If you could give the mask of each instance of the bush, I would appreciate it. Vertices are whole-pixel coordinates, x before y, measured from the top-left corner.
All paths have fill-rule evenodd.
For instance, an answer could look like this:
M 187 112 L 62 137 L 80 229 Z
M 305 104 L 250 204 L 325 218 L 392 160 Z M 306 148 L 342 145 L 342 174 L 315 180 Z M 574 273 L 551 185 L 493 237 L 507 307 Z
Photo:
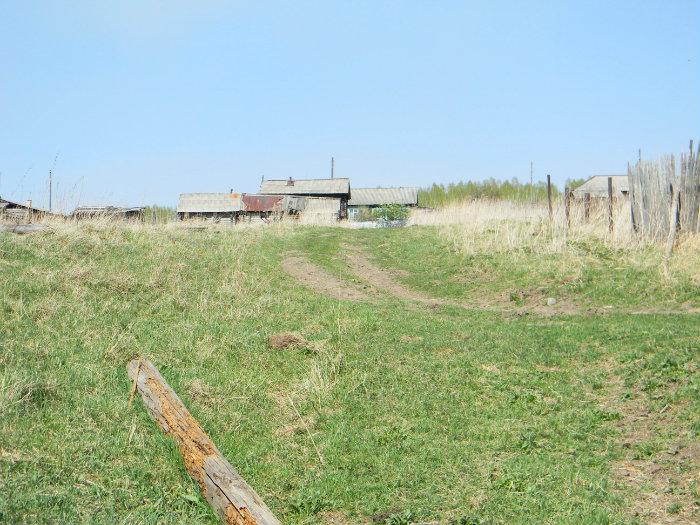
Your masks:
M 391 221 L 406 219 L 410 213 L 406 206 L 398 204 L 386 204 L 372 210 L 372 214 L 373 218 Z

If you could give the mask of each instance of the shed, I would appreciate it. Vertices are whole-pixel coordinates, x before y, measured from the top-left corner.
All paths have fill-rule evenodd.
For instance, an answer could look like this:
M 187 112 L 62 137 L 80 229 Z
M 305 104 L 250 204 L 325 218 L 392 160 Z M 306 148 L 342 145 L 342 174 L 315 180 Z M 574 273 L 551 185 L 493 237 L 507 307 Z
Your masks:
M 16 223 L 29 223 L 33 220 L 40 219 L 50 216 L 58 217 L 60 214 L 54 214 L 46 210 L 34 207 L 30 199 L 24 204 L 8 200 L 0 197 L 0 221 Z
M 228 220 L 234 223 L 242 219 L 266 219 L 270 217 L 280 217 L 285 214 L 295 215 L 304 209 L 305 203 L 305 197 L 290 195 L 267 195 L 239 193 L 193 193 L 181 194 L 177 211 L 178 220 L 189 218 L 210 219 L 215 221 Z
M 126 207 L 104 206 L 82 206 L 76 207 L 71 216 L 76 219 L 97 219 L 120 220 L 144 221 L 144 207 Z
M 311 197 L 336 199 L 338 203 L 337 215 L 339 219 L 343 219 L 347 218 L 347 206 L 351 196 L 350 187 L 350 180 L 346 178 L 318 179 L 293 179 L 291 177 L 285 180 L 264 180 L 261 184 L 260 193 L 268 195 L 293 195 Z
M 240 193 L 229 192 L 231 193 L 184 193 L 180 195 L 179 202 L 176 212 L 179 220 L 190 218 L 212 219 L 217 221 L 222 218 L 234 221 L 236 217 L 243 209 L 243 201 Z
M 607 179 L 611 177 L 612 181 L 613 196 L 618 197 L 627 197 L 629 190 L 629 184 L 627 175 L 597 175 L 591 177 L 584 183 L 572 192 L 575 198 L 583 199 L 589 193 L 591 198 L 607 198 L 608 194 L 608 184 Z
M 354 217 L 359 211 L 360 207 L 374 208 L 379 206 L 395 204 L 411 207 L 417 206 L 418 198 L 418 189 L 414 187 L 396 187 L 392 188 L 359 188 L 353 189 L 352 196 L 348 203 L 349 209 L 349 216 Z

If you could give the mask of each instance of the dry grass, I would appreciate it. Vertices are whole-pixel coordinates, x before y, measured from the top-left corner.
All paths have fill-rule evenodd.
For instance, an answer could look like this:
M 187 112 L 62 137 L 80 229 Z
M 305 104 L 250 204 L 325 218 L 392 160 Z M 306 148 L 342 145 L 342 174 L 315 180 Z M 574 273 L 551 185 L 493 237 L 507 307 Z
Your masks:
M 572 202 L 569 223 L 567 224 L 563 203 L 559 202 L 554 205 L 551 222 L 546 203 L 522 204 L 508 201 L 474 200 L 436 210 L 415 210 L 410 217 L 409 225 L 436 226 L 443 237 L 449 240 L 456 250 L 468 255 L 495 253 L 512 253 L 514 258 L 523 253 L 537 253 L 560 254 L 571 263 L 571 256 L 575 257 L 581 244 L 594 242 L 626 255 L 629 263 L 663 267 L 663 247 L 666 239 L 654 241 L 636 234 L 632 229 L 628 201 L 615 202 L 613 213 L 614 229 L 609 232 L 607 202 L 592 202 L 589 218 L 585 219 L 583 204 Z M 662 272 L 667 278 L 678 272 L 697 273 L 699 266 L 700 235 L 688 233 L 678 236 L 671 266 Z M 695 275 L 694 279 L 700 282 L 700 275 Z
M 557 253 L 562 251 L 569 239 L 596 238 L 623 248 L 645 243 L 632 233 L 628 205 L 625 201 L 616 203 L 613 213 L 615 227 L 611 234 L 608 229 L 607 206 L 602 202 L 592 204 L 589 220 L 585 219 L 583 205 L 571 204 L 569 225 L 567 225 L 563 203 L 554 203 L 552 220 L 550 221 L 546 203 L 525 204 L 509 201 L 473 200 L 435 210 L 415 210 L 411 216 L 408 224 L 448 227 L 454 237 L 459 239 L 463 251 L 490 251 L 501 252 L 534 247 Z

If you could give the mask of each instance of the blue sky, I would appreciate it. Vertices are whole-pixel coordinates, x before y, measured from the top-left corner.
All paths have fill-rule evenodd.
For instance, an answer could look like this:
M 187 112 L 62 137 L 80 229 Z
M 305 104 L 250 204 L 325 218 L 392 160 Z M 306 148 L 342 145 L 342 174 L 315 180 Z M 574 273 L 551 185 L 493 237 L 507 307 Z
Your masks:
M 622 172 L 640 147 L 646 157 L 685 149 L 690 138 L 700 139 L 700 1 L 487 1 L 200 2 L 171 1 L 67 2 L 0 1 L 0 195 L 46 205 L 48 172 L 56 157 L 54 203 L 69 210 L 76 204 L 175 204 L 180 191 L 256 191 L 260 178 L 327 177 L 331 155 L 336 157 L 336 176 L 350 176 L 355 186 L 417 185 L 492 177 L 528 179 L 532 159 L 537 180 L 549 173 L 560 186 L 567 178 Z

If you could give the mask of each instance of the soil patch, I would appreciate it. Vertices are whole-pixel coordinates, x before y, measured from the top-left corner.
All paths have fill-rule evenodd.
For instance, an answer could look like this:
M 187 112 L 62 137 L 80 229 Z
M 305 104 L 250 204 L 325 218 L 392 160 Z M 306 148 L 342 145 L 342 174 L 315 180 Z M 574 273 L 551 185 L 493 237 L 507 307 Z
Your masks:
M 266 341 L 271 348 L 279 350 L 289 348 L 309 348 L 309 342 L 304 337 L 297 333 L 293 332 L 284 332 L 282 333 L 270 335 Z
M 625 457 L 612 465 L 612 473 L 617 481 L 632 488 L 633 494 L 628 514 L 651 524 L 676 524 L 687 525 L 700 523 L 700 509 L 695 503 L 693 489 L 700 463 L 700 444 L 689 440 L 686 436 L 679 435 L 676 441 L 666 449 L 654 453 L 649 457 L 640 457 L 638 446 L 651 442 L 660 428 L 667 428 L 677 421 L 679 411 L 682 407 L 678 405 L 667 405 L 662 410 L 650 412 L 642 391 L 635 391 L 633 399 L 622 401 L 623 379 L 616 374 L 611 374 L 611 385 L 606 398 L 600 402 L 605 409 L 617 411 L 623 416 L 615 423 L 620 433 L 619 442 Z
M 516 309 L 513 293 L 497 297 L 482 297 L 469 304 L 433 297 L 419 291 L 413 290 L 398 282 L 396 277 L 406 275 L 404 271 L 383 269 L 376 266 L 362 250 L 352 246 L 345 246 L 348 263 L 355 274 L 373 286 L 400 299 L 423 303 L 435 308 L 442 305 L 456 306 L 467 309 L 476 309 L 500 312 L 514 311 L 518 316 L 534 313 L 541 316 L 566 315 L 571 315 L 579 312 L 579 307 L 567 301 L 559 300 L 552 306 L 546 306 L 546 296 L 541 290 L 517 292 L 520 300 L 527 305 Z
M 321 267 L 313 263 L 306 258 L 298 255 L 288 255 L 282 259 L 282 268 L 290 275 L 298 280 L 305 285 L 317 292 L 332 298 L 340 300 L 344 300 L 357 301 L 369 299 L 369 294 L 360 287 L 352 283 L 337 278 Z
M 351 268 L 356 275 L 366 281 L 374 287 L 390 294 L 400 299 L 424 303 L 433 306 L 447 304 L 455 304 L 448 301 L 431 297 L 421 292 L 410 289 L 395 280 L 395 273 L 378 267 L 372 263 L 366 255 L 361 251 L 347 247 L 349 251 L 347 257 L 348 262 Z

